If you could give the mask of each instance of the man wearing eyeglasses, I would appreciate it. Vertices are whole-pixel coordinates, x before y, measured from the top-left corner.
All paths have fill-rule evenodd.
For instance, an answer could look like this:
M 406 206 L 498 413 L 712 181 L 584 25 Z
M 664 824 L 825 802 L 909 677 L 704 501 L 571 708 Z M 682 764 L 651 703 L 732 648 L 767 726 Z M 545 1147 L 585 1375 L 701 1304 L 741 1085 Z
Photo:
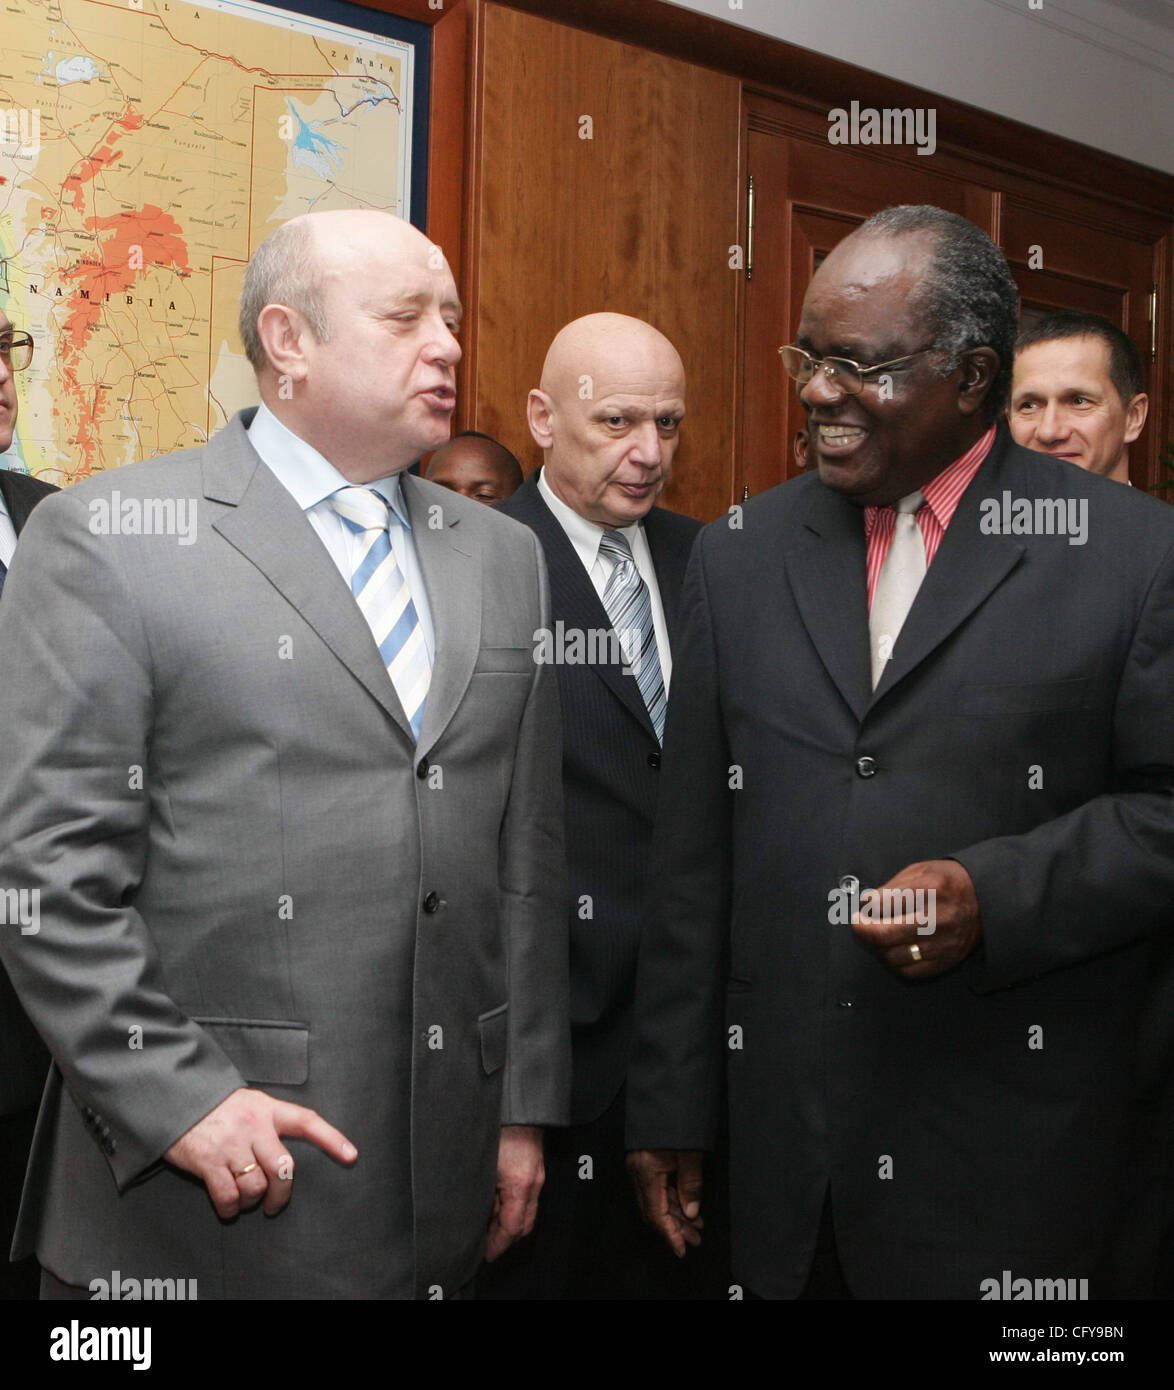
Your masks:
M 651 879 L 660 886 L 641 945 L 628 1108 L 629 1165 L 646 1215 L 681 1256 L 704 1235 L 703 1151 L 714 1142 L 723 1058 L 728 1070 L 733 1274 L 747 1296 L 829 1298 L 1113 1297 L 1120 1289 L 1107 1263 L 1120 1217 L 1148 933 L 1167 928 L 1174 885 L 1174 512 L 1152 499 L 1017 446 L 998 422 L 1011 379 L 1018 295 L 1003 255 L 979 229 L 952 213 L 928 207 L 887 209 L 841 243 L 812 278 L 795 343 L 782 353 L 807 414 L 809 471 L 701 531 L 685 582 Z
M 20 1005 L 4 970 L 0 965 L 0 1298 L 36 1298 L 39 1274 L 34 1260 L 28 1259 L 10 1266 L 4 1257 L 14 1227 L 38 1099 L 49 1064 L 48 1055 Z M 43 497 L 58 490 L 51 484 L 8 468 L 0 467 L 0 597 L 19 534 L 32 510 Z M 15 373 L 30 366 L 34 342 L 29 334 L 15 330 L 5 315 L 0 314 L 0 456 L 11 449 L 18 412 Z

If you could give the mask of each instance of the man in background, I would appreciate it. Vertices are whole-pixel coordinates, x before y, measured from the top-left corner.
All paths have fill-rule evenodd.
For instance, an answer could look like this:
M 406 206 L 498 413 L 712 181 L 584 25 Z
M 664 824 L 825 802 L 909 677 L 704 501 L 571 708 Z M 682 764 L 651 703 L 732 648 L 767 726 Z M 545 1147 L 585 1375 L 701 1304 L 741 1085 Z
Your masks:
M 1128 446 L 1139 437 L 1146 420 L 1148 403 L 1141 364 L 1134 343 L 1119 327 L 1097 314 L 1073 311 L 1053 312 L 1023 331 L 1017 340 L 1010 408 L 1008 418 L 1013 439 L 1023 447 L 1043 452 L 1115 481 L 1129 482 Z
M 474 500 L 492 505 L 511 496 L 523 483 L 523 472 L 517 459 L 508 449 L 490 436 L 476 431 L 465 431 L 455 436 L 432 455 L 425 472 L 426 479 Z
M 45 1298 L 86 1299 L 96 1280 L 186 1278 L 208 1299 L 460 1297 L 480 1264 L 529 1230 L 542 1183 L 542 1125 L 565 1123 L 569 1042 L 557 694 L 553 673 L 532 663 L 531 632 L 550 620 L 541 550 L 527 529 L 402 470 L 447 438 L 454 404 L 461 302 L 443 254 L 406 221 L 374 211 L 330 211 L 295 218 L 260 244 L 245 273 L 239 326 L 263 405 L 238 415 L 205 446 L 88 478 L 37 509 L 1 602 L 0 882 L 37 908 L 33 929 L 0 928 L 0 954 L 56 1065 L 38 1123 L 15 1251 L 38 1250 Z
M 49 1066 L 48 1055 L 15 995 L 5 970 L 0 965 L 0 1298 L 36 1298 L 39 1285 L 36 1261 L 30 1257 L 11 1265 L 3 1258 L 15 1224 L 37 1106 Z M 57 488 L 34 477 L 0 466 L 0 598 L 18 538 L 34 506 Z M 30 335 L 16 330 L 6 316 L 0 313 L 0 456 L 12 446 L 18 410 L 14 373 L 30 366 L 34 343 Z
M 660 783 L 661 738 L 670 690 L 680 587 L 698 522 L 656 505 L 670 478 L 685 413 L 686 376 L 677 350 L 655 327 L 626 315 L 598 312 L 568 323 L 554 338 L 528 405 L 528 424 L 545 462 L 500 510 L 533 528 L 542 544 L 549 569 L 563 731 L 563 776 L 570 897 L 572 1033 L 572 1127 L 548 1136 L 546 1191 L 534 1236 L 477 1281 L 481 1297 L 662 1299 L 703 1295 L 706 1271 L 677 1264 L 642 1227 L 631 1202 L 625 1171 L 622 1126 L 636 955 L 649 897 L 657 889 L 649 874 L 649 848 Z M 599 637 L 622 637 L 625 651 L 605 648 Z M 589 656 L 576 658 L 574 643 L 589 636 Z
M 1128 448 L 1144 427 L 1148 405 L 1142 365 L 1134 343 L 1119 327 L 1095 313 L 1064 311 L 1051 314 L 1020 334 L 1017 345 L 1009 424 L 1018 443 L 1054 455 L 1113 480 L 1128 484 Z M 1152 937 L 1138 1051 L 1138 1116 L 1134 1133 L 1136 1171 L 1123 1191 L 1123 1237 L 1120 1253 L 1120 1274 L 1135 1297 L 1174 1297 L 1174 945 L 1168 932 Z

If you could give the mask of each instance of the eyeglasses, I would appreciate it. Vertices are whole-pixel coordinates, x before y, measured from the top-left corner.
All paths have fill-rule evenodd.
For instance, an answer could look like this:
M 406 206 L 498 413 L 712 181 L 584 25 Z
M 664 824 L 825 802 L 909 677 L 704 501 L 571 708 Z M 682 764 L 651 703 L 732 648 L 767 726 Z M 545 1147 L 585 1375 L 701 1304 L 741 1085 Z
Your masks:
M 0 331 L 0 358 L 6 362 L 12 371 L 24 370 L 30 365 L 33 355 L 34 341 L 31 335 L 24 332 Z
M 861 394 L 867 377 L 887 369 L 898 367 L 934 349 L 935 343 L 908 355 L 879 364 L 865 367 L 850 359 L 837 357 L 817 358 L 797 346 L 786 346 L 778 348 L 784 368 L 792 379 L 800 386 L 806 385 L 820 368 L 834 387 L 847 394 Z

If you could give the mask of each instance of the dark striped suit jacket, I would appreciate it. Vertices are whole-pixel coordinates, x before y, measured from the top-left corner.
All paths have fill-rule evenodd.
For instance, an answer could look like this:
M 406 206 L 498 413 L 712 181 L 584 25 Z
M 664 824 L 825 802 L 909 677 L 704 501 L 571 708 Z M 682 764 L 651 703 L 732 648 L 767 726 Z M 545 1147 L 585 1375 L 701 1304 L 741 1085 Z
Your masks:
M 0 1116 L 13 1114 L 37 1104 L 49 1065 L 48 1054 L 17 1000 L 4 968 L 0 964 Z M 32 510 L 43 497 L 57 490 L 53 485 L 31 476 L 0 468 L 0 491 L 18 537 Z
M 633 675 L 624 675 L 619 664 L 560 664 L 557 669 L 563 721 L 563 772 L 570 899 L 572 1048 L 572 1124 L 583 1124 L 598 1117 L 618 1095 L 627 1067 L 636 959 L 647 891 L 649 855 L 659 787 L 660 748 Z M 535 473 L 499 509 L 534 529 L 542 544 L 549 573 L 552 619 L 568 628 L 608 630 L 610 622 L 590 578 L 567 535 L 542 498 Z M 643 520 L 672 648 L 680 593 L 692 541 L 702 523 L 657 506 Z

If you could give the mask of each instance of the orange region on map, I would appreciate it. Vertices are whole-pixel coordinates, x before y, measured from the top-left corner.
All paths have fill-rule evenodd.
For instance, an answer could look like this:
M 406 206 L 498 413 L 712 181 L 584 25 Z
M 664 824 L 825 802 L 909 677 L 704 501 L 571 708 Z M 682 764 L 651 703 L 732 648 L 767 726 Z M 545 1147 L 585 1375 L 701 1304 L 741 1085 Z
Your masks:
M 84 210 L 85 202 L 82 184 L 91 180 L 122 154 L 122 150 L 114 148 L 114 137 L 111 133 L 106 144 L 81 161 L 81 171 L 71 175 L 63 183 L 63 195 L 73 194 L 73 208 L 77 211 Z M 128 104 L 121 117 L 116 118 L 111 129 L 119 127 L 128 132 L 135 131 L 143 126 L 143 118 Z
M 87 347 L 87 334 L 96 327 L 102 316 L 102 302 L 110 295 L 129 291 L 137 277 L 155 267 L 173 266 L 180 275 L 189 273 L 188 251 L 180 225 L 155 205 L 146 205 L 140 210 L 86 219 L 86 227 L 96 232 L 113 231 L 113 235 L 101 242 L 101 261 L 84 261 L 62 272 L 62 280 L 78 282 L 70 300 L 71 311 L 64 325 L 59 362 L 63 385 L 78 410 L 78 436 L 70 441 L 80 447 L 87 472 L 96 464 L 101 395 L 95 391 L 89 404 L 86 399 L 87 390 L 79 380 L 78 364 Z

